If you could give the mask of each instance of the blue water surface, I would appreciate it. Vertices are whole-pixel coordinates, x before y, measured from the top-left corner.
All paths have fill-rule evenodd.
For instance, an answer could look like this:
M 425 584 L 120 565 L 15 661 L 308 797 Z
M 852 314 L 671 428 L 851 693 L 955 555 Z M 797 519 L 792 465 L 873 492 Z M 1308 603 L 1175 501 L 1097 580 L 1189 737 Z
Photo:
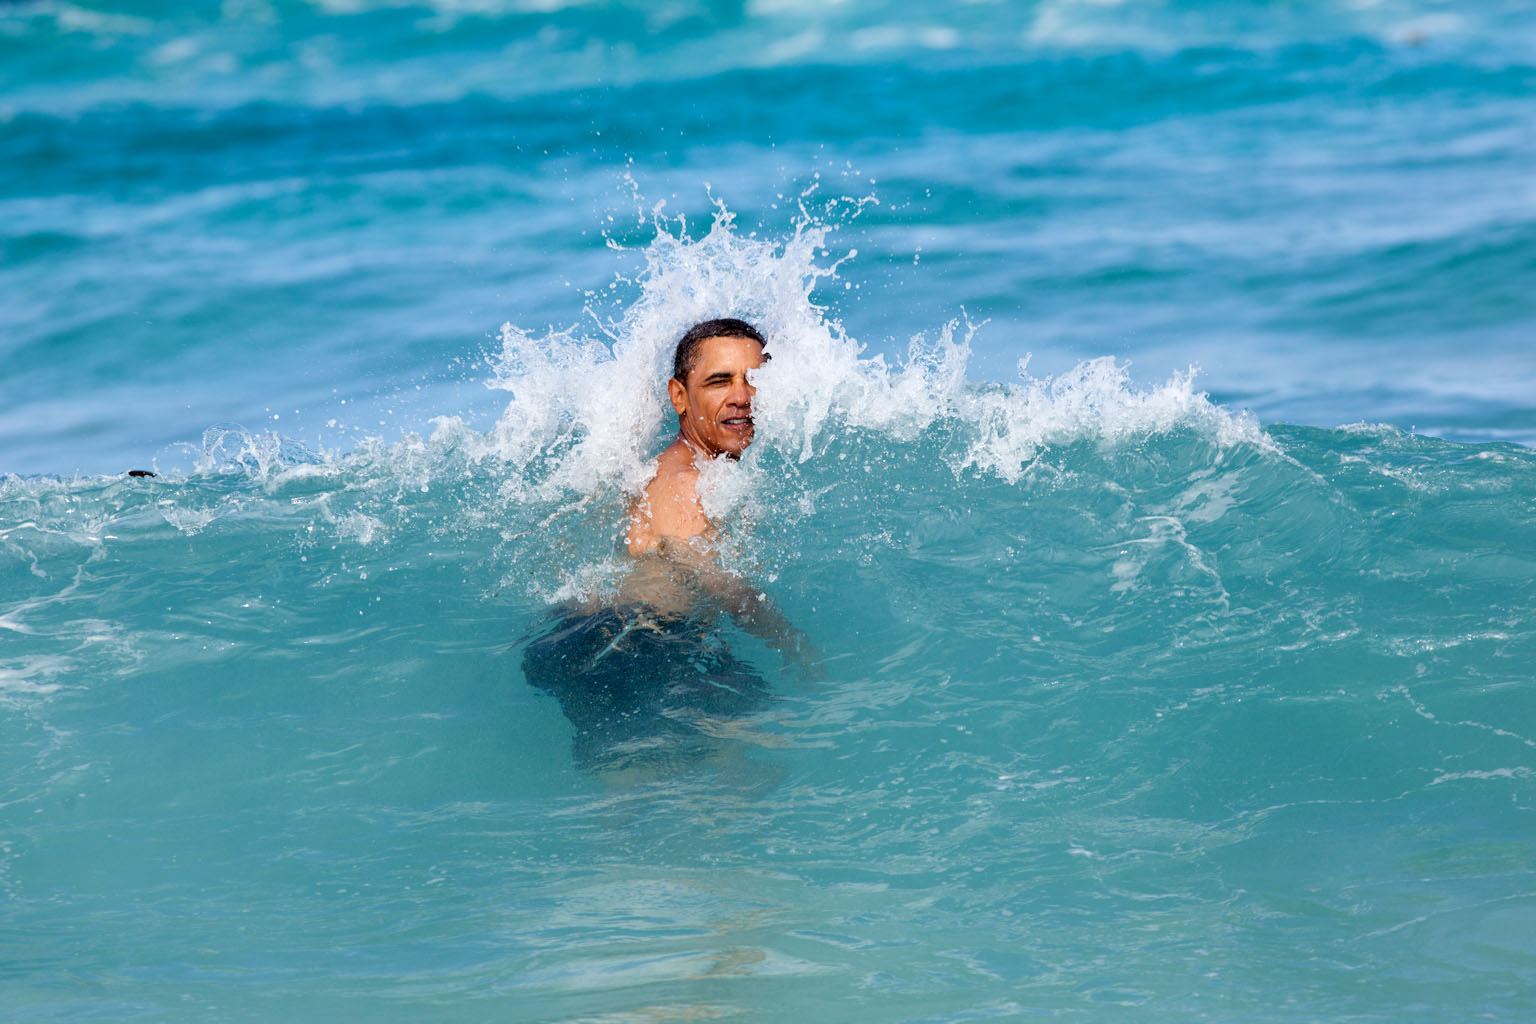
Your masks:
M 569 3 L 232 0 L 218 5 L 19 2 L 0 6 L 0 1019 L 20 1020 L 730 1020 L 1523 1021 L 1536 997 L 1536 399 L 1536 15 L 1523 3 L 875 2 Z M 567 608 L 610 601 L 624 575 L 624 509 L 669 431 L 659 381 L 682 328 L 726 312 L 763 325 L 775 358 L 758 379 L 758 439 L 740 464 L 711 466 L 706 489 L 724 568 L 805 635 L 792 655 L 728 618 L 593 645 L 572 678 L 620 678 L 593 659 L 632 657 L 636 680 L 697 667 L 697 688 L 748 679 L 751 700 L 681 703 L 581 733 L 600 708 L 526 678 Z
M 1060 1 L 945 10 L 897 3 L 604 5 L 265 3 L 142 5 L 128 13 L 61 3 L 8 4 L 0 20 L 0 188 L 7 393 L 0 430 L 5 472 L 116 472 L 227 422 L 350 447 L 361 435 L 394 438 L 439 413 L 495 413 L 479 388 L 484 341 L 501 323 L 573 325 L 617 272 L 602 235 L 636 230 L 636 209 L 708 215 L 708 186 L 755 228 L 782 233 L 794 220 L 797 196 L 820 176 L 821 194 L 879 198 L 836 242 L 860 255 L 843 266 L 834 312 L 870 349 L 895 351 L 963 310 L 978 323 L 976 376 L 1008 380 L 1027 351 L 1035 373 L 1057 373 L 1087 356 L 1119 355 L 1154 380 L 1196 363 L 1216 395 L 1270 420 L 1325 425 L 1377 420 L 1461 440 L 1532 440 L 1533 147 L 1531 15 L 1524 4 L 1097 4 Z

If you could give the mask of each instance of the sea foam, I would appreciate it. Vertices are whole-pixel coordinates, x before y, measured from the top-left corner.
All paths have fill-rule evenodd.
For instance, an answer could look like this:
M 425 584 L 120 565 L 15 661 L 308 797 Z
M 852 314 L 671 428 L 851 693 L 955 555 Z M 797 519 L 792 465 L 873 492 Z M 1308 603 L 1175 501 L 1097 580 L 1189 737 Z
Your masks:
M 803 213 L 793 229 L 776 238 L 741 232 L 722 203 L 699 238 L 679 219 L 650 213 L 651 239 L 637 250 L 610 241 L 617 259 L 643 264 L 610 315 L 590 305 L 585 322 L 541 334 L 506 323 L 485 384 L 509 396 L 494 424 L 481 430 L 458 414 L 439 416 L 430 437 L 373 438 L 346 452 L 314 447 L 274 431 L 253 432 L 230 424 L 210 427 L 193 447 L 194 469 L 130 483 L 3 480 L 0 489 L 35 510 L 64 501 L 75 515 L 60 532 L 93 549 L 105 532 L 146 517 L 187 537 L 240 528 L 253 520 L 291 524 L 305 546 L 327 542 L 365 551 L 403 544 L 428 550 L 481 534 L 495 536 L 503 581 L 546 599 L 602 588 L 614 576 L 627 507 L 654 472 L 654 456 L 675 426 L 664 390 L 676 340 L 692 323 L 724 315 L 753 321 L 769 340 L 770 360 L 753 374 L 757 440 L 739 463 L 723 459 L 704 467 L 700 499 L 714 520 L 790 524 L 818 516 L 826 491 L 849 481 L 855 468 L 880 488 L 882 479 L 916 460 L 943 474 L 920 473 L 905 485 L 950 493 L 946 501 L 966 505 L 967 478 L 1013 487 L 1046 466 L 1058 474 L 1054 453 L 1074 448 L 1111 453 L 1159 436 L 1188 435 L 1216 453 L 1238 445 L 1271 452 L 1275 446 L 1251 416 L 1224 409 L 1195 387 L 1193 371 L 1179 371 L 1151 387 L 1136 384 L 1127 364 L 1109 356 L 1087 360 L 1055 377 L 1030 377 L 1025 356 L 1013 382 L 979 382 L 968 377 L 972 339 L 987 327 L 959 316 L 908 339 L 903 357 L 890 360 L 847 332 L 824 294 L 838 294 L 839 267 L 859 253 L 837 247 L 836 237 L 871 199 L 849 202 L 835 218 Z
M 1180 372 L 1150 389 L 1136 386 L 1126 365 L 1109 356 L 1088 360 L 1056 378 L 1031 378 L 1022 359 L 1018 381 L 993 385 L 967 380 L 971 339 L 979 326 L 957 319 L 910 338 L 904 358 L 891 362 L 848 335 L 816 294 L 858 250 L 830 259 L 835 226 L 804 219 L 782 240 L 741 235 L 723 205 L 702 238 L 690 239 L 685 226 L 657 221 L 634 303 L 595 335 L 572 328 L 539 336 L 509 324 L 503 327 L 492 385 L 513 395 L 480 450 L 505 464 L 510 497 L 546 500 L 615 488 L 631 493 L 647 481 L 657 438 L 671 427 L 663 392 L 675 341 L 693 322 L 732 315 L 752 321 L 769 339 L 769 361 L 753 375 L 757 449 L 779 449 L 801 463 L 826 453 L 848 431 L 875 433 L 897 443 L 911 442 L 941 423 L 966 439 L 953 464 L 1015 482 L 1045 447 L 1088 439 L 1108 445 L 1175 430 L 1193 430 L 1219 445 L 1269 444 L 1253 417 L 1224 410 L 1193 386 L 1194 372 Z

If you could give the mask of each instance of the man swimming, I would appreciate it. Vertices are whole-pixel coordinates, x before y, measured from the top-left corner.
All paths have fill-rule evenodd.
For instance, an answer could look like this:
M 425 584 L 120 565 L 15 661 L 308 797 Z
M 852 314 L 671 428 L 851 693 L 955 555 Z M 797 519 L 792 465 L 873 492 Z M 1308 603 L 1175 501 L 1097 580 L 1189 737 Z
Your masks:
M 626 547 L 633 560 L 612 603 L 565 608 L 524 651 L 524 673 L 530 684 L 555 694 L 576 731 L 573 751 L 579 763 L 595 767 L 615 767 L 658 756 L 669 756 L 720 730 L 719 723 L 761 708 L 770 690 L 755 668 L 737 658 L 714 624 L 722 613 L 778 651 L 808 676 L 819 673 L 816 651 L 759 590 L 719 564 L 717 530 L 704 513 L 697 488 L 703 463 L 718 458 L 738 459 L 753 440 L 752 401 L 756 390 L 747 377 L 767 359 L 765 338 L 748 323 L 735 319 L 716 319 L 696 324 L 678 341 L 666 390 L 678 418 L 678 434 L 658 456 L 655 475 L 628 509 Z
M 679 420 L 678 436 L 658 455 L 656 474 L 630 512 L 627 546 L 630 555 L 681 553 L 676 543 L 712 539 L 714 532 L 703 511 L 697 492 L 700 459 L 739 458 L 755 436 L 751 404 L 756 391 L 747 376 L 767 359 L 764 336 L 743 320 L 726 318 L 701 322 L 685 332 L 674 351 L 673 376 L 667 381 L 668 396 Z

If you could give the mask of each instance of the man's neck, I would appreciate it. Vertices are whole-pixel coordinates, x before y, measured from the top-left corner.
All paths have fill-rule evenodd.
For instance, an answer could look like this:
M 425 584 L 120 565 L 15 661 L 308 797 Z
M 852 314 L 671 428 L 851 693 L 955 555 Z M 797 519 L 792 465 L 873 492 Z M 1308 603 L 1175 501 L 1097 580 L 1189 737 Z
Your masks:
M 739 455 L 726 451 L 711 454 L 705 447 L 688 436 L 681 427 L 677 435 L 677 440 L 682 442 L 693 453 L 695 460 L 702 458 L 707 461 L 711 461 L 722 456 L 735 461 L 739 460 Z
M 713 458 L 706 448 L 688 436 L 686 432 L 680 428 L 676 438 L 690 450 L 696 462 L 700 459 L 707 461 Z

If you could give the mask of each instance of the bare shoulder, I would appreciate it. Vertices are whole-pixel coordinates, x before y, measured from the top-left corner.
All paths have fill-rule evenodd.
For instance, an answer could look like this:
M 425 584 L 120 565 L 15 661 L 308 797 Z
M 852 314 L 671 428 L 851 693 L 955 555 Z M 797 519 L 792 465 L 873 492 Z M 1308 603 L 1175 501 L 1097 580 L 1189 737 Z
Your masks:
M 627 545 L 631 555 L 638 555 L 657 550 L 666 538 L 691 538 L 706 534 L 712 529 L 702 510 L 697 493 L 698 470 L 694 462 L 692 450 L 680 441 L 675 441 L 658 456 L 656 474 L 630 511 Z

